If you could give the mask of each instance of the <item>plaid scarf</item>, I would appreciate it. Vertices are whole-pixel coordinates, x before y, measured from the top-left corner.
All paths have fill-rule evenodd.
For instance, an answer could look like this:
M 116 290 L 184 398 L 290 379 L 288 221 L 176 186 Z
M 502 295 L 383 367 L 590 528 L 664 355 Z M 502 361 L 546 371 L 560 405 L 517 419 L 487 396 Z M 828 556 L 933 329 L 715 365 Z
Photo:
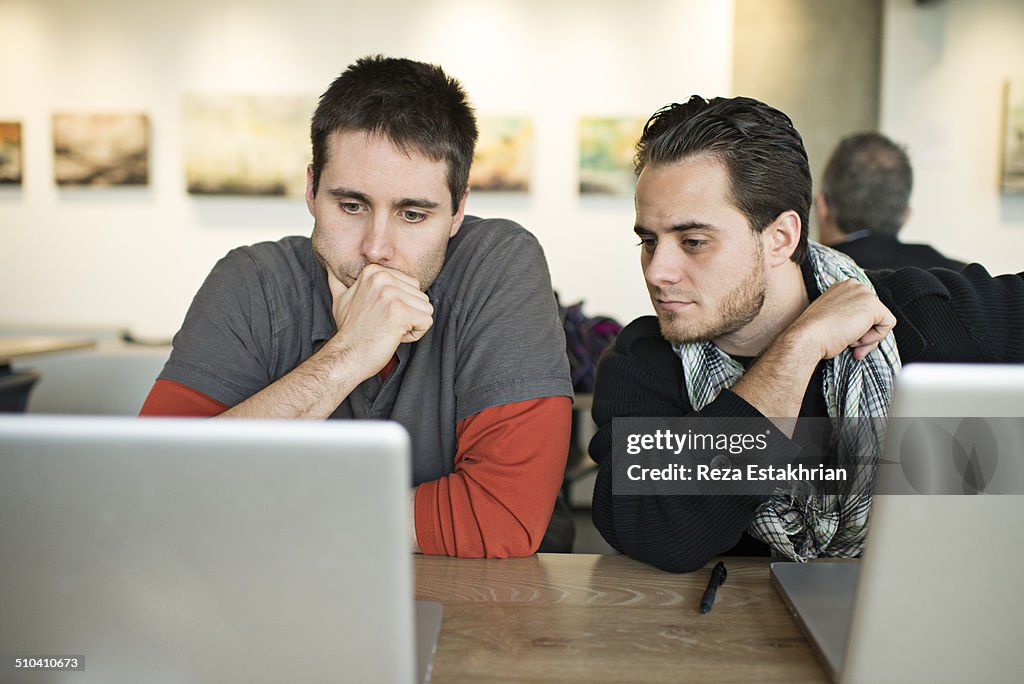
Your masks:
M 885 421 L 869 419 L 886 417 L 890 403 L 893 379 L 901 367 L 895 337 L 890 333 L 872 353 L 859 363 L 848 348 L 824 365 L 823 391 L 829 416 L 836 429 L 832 447 L 839 463 L 867 465 L 851 470 L 855 474 L 848 494 L 818 494 L 814 483 L 800 481 L 781 486 L 759 507 L 748 530 L 755 537 L 770 545 L 774 553 L 799 562 L 821 556 L 851 557 L 860 555 L 863 548 L 873 487 L 874 468 L 884 441 Z M 744 374 L 744 367 L 709 341 L 672 346 L 682 361 L 685 387 L 694 410 L 699 411 L 716 398 L 721 391 L 734 385 Z M 824 292 L 835 283 L 851 278 L 870 285 L 865 273 L 846 255 L 813 242 L 809 246 L 809 258 L 819 292 Z

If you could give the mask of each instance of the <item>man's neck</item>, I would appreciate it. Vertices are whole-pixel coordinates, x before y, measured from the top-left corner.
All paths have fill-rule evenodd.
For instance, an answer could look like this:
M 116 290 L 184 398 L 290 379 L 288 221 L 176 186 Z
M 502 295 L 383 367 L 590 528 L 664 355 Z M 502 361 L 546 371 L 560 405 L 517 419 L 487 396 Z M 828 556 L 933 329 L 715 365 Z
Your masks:
M 848 233 L 844 232 L 837 224 L 830 220 L 824 220 L 819 216 L 819 221 L 818 226 L 820 243 L 828 246 L 832 246 L 851 241 L 871 234 L 867 230 Z
M 867 237 L 871 235 L 871 231 L 865 229 L 848 233 L 842 233 L 840 239 L 831 242 L 830 245 L 836 245 L 850 242 Z
M 716 339 L 712 342 L 726 353 L 734 356 L 757 357 L 809 306 L 809 297 L 805 286 L 800 265 L 790 261 L 782 267 L 769 272 L 769 280 L 762 309 L 753 321 L 737 332 Z

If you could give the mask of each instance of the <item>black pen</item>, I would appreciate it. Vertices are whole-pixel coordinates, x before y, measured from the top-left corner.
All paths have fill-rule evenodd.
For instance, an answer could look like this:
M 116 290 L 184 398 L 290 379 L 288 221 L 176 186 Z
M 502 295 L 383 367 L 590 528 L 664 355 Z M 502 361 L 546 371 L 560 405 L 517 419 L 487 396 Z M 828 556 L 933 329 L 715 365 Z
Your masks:
M 705 614 L 711 610 L 716 597 L 717 588 L 726 581 L 727 572 L 724 563 L 720 561 L 714 566 L 706 589 L 702 597 L 700 604 L 700 613 Z

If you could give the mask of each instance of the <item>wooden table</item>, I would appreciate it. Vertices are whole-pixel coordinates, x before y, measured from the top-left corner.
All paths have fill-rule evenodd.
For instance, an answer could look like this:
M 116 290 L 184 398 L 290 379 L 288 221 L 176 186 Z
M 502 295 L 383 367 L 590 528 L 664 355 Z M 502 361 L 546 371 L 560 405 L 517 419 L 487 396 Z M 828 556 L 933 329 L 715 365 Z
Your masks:
M 95 346 L 95 340 L 82 338 L 72 338 L 53 336 L 0 336 L 0 367 L 9 367 L 13 359 L 27 356 L 88 348 Z
M 769 579 L 768 559 L 725 558 L 728 574 L 711 612 L 702 616 L 697 608 L 709 577 L 711 565 L 699 572 L 681 575 L 664 572 L 621 555 L 543 554 L 523 559 L 484 560 L 415 556 L 416 598 L 441 601 L 445 609 L 442 630 L 435 658 L 433 682 L 649 682 L 713 681 L 718 682 L 825 682 L 827 677 Z

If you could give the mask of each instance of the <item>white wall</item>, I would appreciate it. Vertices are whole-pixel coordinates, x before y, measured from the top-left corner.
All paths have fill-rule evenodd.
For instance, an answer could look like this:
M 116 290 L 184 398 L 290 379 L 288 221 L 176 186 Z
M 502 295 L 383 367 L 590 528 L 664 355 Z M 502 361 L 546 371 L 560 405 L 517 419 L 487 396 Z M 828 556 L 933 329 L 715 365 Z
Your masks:
M 193 294 L 214 262 L 233 246 L 309 231 L 311 223 L 303 203 L 297 200 L 191 197 L 185 191 L 182 153 L 181 98 L 187 92 L 318 94 L 355 57 L 378 52 L 437 62 L 462 81 L 482 114 L 525 114 L 534 118 L 536 134 L 534 191 L 523 199 L 471 198 L 473 213 L 517 219 L 536 233 L 546 249 L 556 287 L 565 301 L 586 300 L 586 312 L 611 314 L 625 321 L 649 312 L 632 232 L 632 200 L 582 201 L 576 193 L 576 121 L 582 114 L 650 115 L 656 108 L 694 93 L 730 94 L 732 3 L 695 0 L 490 0 L 277 1 L 0 0 L 0 118 L 23 121 L 24 187 L 0 191 L 0 323 L 127 326 L 142 336 L 171 335 L 177 328 Z M 50 117 L 54 111 L 145 111 L 151 119 L 150 185 L 143 189 L 57 189 L 53 181 Z
M 908 145 L 915 171 L 915 186 L 912 198 L 912 218 L 902 234 L 907 241 L 928 241 L 949 255 L 984 263 L 993 273 L 1024 272 L 1024 196 L 1001 195 L 998 188 L 1002 83 L 1007 78 L 1024 79 L 1024 3 L 1019 0 L 945 0 L 920 7 L 910 0 L 888 0 L 885 7 L 880 130 Z

